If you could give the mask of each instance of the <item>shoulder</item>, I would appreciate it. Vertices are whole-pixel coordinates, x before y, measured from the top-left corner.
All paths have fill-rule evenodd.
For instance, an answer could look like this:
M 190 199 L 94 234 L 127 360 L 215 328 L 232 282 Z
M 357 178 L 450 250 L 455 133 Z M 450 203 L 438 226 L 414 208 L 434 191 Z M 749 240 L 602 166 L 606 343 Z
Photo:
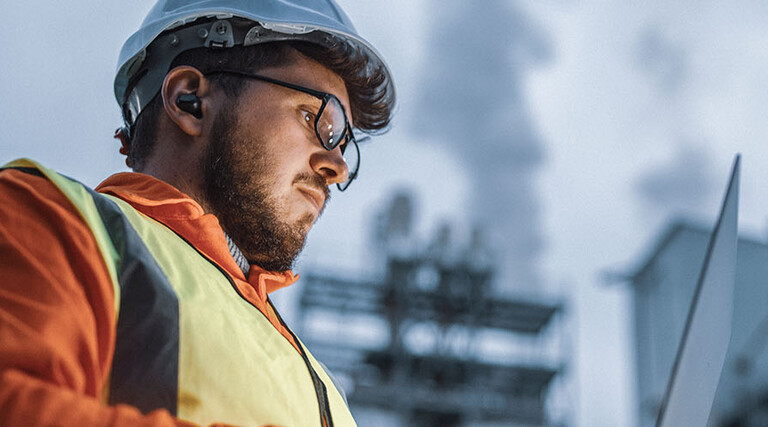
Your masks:
M 96 396 L 104 380 L 102 373 L 108 371 L 113 346 L 115 325 L 115 296 L 110 275 L 92 232 L 73 204 L 48 178 L 31 170 L 0 169 L 0 276 L 3 282 L 0 297 L 0 318 L 14 320 L 10 322 L 0 322 L 0 365 L 8 363 L 7 354 L 29 354 L 25 367 L 41 378 L 85 390 Z M 70 375 L 64 379 L 49 375 L 48 366 L 55 366 Z
M 103 258 L 92 231 L 75 206 L 55 184 L 42 174 L 30 168 L 0 170 L 0 274 L 19 283 L 40 280 L 47 282 L 55 282 L 88 294 L 95 288 L 104 289 L 98 293 L 112 292 L 111 280 Z
M 4 169 L 0 171 L 0 223 L 15 235 L 30 235 L 42 237 L 53 237 L 52 233 L 61 238 L 68 234 L 73 235 L 81 235 L 88 230 L 74 205 L 55 184 L 38 171 L 30 168 Z M 47 240 L 31 240 L 39 245 Z
M 40 198 L 51 199 L 55 199 L 61 202 L 67 202 L 66 198 L 56 186 L 39 171 L 31 168 L 9 168 L 0 170 L 0 190 L 5 197 L 2 198 L 3 202 L 1 207 L 11 204 L 22 204 L 33 201 Z

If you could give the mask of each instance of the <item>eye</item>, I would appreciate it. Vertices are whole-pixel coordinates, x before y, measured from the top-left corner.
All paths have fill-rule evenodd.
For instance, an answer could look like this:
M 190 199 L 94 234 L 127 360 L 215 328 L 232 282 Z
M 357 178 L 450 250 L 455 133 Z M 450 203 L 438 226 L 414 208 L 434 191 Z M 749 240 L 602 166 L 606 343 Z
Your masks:
M 311 112 L 304 110 L 301 111 L 301 112 L 303 120 L 310 126 L 314 125 L 315 119 L 315 114 Z

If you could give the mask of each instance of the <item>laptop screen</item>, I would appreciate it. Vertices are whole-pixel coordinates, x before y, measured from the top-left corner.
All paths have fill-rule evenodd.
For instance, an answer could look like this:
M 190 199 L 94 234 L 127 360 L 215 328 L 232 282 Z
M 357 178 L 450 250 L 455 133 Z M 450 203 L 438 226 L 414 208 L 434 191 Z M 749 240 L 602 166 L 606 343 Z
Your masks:
M 706 426 L 730 342 L 733 299 L 736 272 L 738 205 L 740 166 L 740 155 L 734 161 L 730 178 L 719 216 L 709 242 L 707 251 L 688 314 L 676 357 L 656 421 L 656 427 Z

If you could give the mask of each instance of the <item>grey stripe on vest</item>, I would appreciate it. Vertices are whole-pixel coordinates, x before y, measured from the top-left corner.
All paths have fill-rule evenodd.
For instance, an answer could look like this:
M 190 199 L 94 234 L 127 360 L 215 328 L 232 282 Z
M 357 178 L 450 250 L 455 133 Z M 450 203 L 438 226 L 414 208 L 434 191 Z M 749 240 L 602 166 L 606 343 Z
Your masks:
M 121 292 L 115 351 L 110 380 L 109 405 L 125 403 L 136 407 L 144 413 L 163 408 L 176 416 L 178 399 L 179 327 L 179 304 L 175 293 L 168 280 L 135 230 L 112 200 L 89 189 L 102 219 L 121 259 L 117 269 Z

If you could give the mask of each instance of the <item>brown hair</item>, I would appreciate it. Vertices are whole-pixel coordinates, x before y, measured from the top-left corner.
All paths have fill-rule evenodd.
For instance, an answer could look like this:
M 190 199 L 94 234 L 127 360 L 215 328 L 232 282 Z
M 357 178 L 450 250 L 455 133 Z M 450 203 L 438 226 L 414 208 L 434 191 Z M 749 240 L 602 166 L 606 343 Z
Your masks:
M 182 65 L 194 66 L 204 73 L 220 68 L 254 71 L 266 68 L 287 65 L 290 61 L 292 49 L 328 68 L 343 79 L 350 99 L 351 113 L 356 129 L 373 134 L 386 131 L 391 119 L 395 102 L 395 93 L 383 64 L 376 65 L 357 47 L 341 39 L 328 46 L 299 41 L 272 42 L 245 47 L 241 46 L 220 50 L 204 48 L 193 49 L 180 53 L 171 64 L 170 69 Z M 162 99 L 157 95 L 139 115 L 133 127 L 128 148 L 128 163 L 136 170 L 141 170 L 152 151 L 156 136 L 157 120 L 163 109 Z M 218 85 L 228 96 L 236 98 L 241 91 L 244 79 L 229 74 L 215 74 L 208 77 L 212 83 Z

